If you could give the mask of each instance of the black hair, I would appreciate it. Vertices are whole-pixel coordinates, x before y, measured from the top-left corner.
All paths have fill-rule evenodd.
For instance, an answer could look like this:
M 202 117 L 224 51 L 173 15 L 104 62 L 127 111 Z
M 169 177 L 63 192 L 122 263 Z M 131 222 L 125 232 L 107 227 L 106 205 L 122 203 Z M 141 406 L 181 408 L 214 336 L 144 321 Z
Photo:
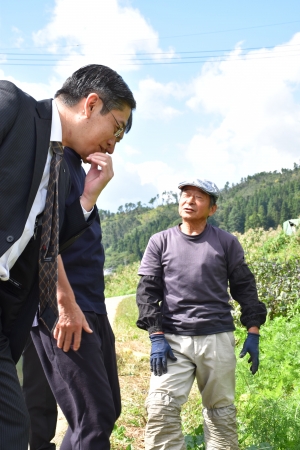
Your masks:
M 215 204 L 216 206 L 217 198 L 215 196 L 211 195 L 210 196 L 210 207 L 214 206 Z
M 96 93 L 103 102 L 103 106 L 100 113 L 105 116 L 110 110 L 114 109 L 123 110 L 125 104 L 131 109 L 130 116 L 126 125 L 125 132 L 128 133 L 132 125 L 132 110 L 136 108 L 136 102 L 131 91 L 120 75 L 109 67 L 95 64 L 90 64 L 79 69 L 72 74 L 64 83 L 61 89 L 56 92 L 55 98 L 61 97 L 62 102 L 71 107 L 76 105 L 82 98 L 86 97 L 91 93 Z

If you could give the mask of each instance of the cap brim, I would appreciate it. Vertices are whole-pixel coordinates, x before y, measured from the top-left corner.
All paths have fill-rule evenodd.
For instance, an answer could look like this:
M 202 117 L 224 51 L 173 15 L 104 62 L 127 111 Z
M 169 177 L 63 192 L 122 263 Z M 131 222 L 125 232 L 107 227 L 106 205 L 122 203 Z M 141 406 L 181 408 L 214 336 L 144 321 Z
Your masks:
M 178 189 L 183 190 L 181 189 L 187 186 L 192 186 L 196 187 L 210 196 L 214 196 L 217 200 L 219 196 L 218 194 L 209 192 L 201 186 L 196 183 L 192 181 L 193 182 L 186 182 L 184 181 L 178 185 Z

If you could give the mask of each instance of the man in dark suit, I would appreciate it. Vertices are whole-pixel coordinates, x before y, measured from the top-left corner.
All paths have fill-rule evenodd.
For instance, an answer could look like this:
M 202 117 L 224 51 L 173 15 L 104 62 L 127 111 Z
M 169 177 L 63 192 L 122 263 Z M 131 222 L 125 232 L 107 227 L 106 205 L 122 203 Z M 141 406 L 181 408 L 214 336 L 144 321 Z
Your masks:
M 115 422 L 121 411 L 121 403 L 116 360 L 114 337 L 107 317 L 104 294 L 104 251 L 101 241 L 102 237 L 99 214 L 84 234 L 69 248 L 62 253 L 63 263 L 78 304 L 84 313 L 94 333 L 83 333 L 81 346 L 77 352 L 65 352 L 56 348 L 54 339 L 41 323 L 37 326 L 33 326 L 31 336 L 27 342 L 23 354 L 23 390 L 31 421 L 30 442 L 30 450 L 55 450 L 55 444 L 50 442 L 54 438 L 57 416 L 57 408 L 54 394 L 69 424 L 68 430 L 61 446 L 61 450 L 76 450 L 80 448 L 92 450 L 106 450 L 110 449 L 109 438 Z M 85 173 L 81 165 L 81 159 L 76 152 L 66 147 L 64 151 L 64 156 L 69 168 L 72 184 L 71 193 L 66 203 L 71 205 L 84 189 Z
M 96 214 L 93 208 L 99 193 L 113 175 L 110 155 L 116 143 L 131 126 L 132 110 L 136 105 L 131 91 L 118 74 L 105 66 L 90 65 L 76 71 L 57 93 L 55 99 L 38 102 L 7 81 L 0 81 L 0 275 L 0 449 L 27 450 L 29 420 L 14 364 L 19 358 L 25 344 L 38 304 L 38 262 L 40 235 L 40 217 L 44 209 L 50 169 L 51 151 L 49 141 L 61 142 L 63 146 L 70 146 L 86 161 L 91 162 L 91 169 L 87 175 L 82 196 L 65 210 L 64 203 L 68 190 L 66 165 L 61 165 L 59 189 L 60 234 L 62 249 L 70 244 L 92 221 Z M 78 306 L 64 270 L 62 262 L 58 257 L 58 285 L 57 298 L 59 317 L 54 332 L 58 347 L 68 351 L 72 342 L 73 350 L 79 350 L 82 330 L 92 333 L 83 313 Z

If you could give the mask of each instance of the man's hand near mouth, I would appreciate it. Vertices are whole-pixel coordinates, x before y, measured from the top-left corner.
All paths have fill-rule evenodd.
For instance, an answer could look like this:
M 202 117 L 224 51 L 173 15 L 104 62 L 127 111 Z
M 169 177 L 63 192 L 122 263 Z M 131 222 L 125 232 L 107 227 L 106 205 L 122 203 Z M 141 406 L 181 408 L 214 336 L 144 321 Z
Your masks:
M 82 206 L 86 211 L 90 211 L 95 204 L 98 197 L 101 192 L 112 178 L 114 176 L 112 160 L 111 156 L 109 154 L 101 152 L 97 152 L 90 155 L 86 158 L 87 162 L 91 164 L 91 167 L 86 177 L 84 190 L 80 200 Z M 99 170 L 98 165 L 100 168 Z

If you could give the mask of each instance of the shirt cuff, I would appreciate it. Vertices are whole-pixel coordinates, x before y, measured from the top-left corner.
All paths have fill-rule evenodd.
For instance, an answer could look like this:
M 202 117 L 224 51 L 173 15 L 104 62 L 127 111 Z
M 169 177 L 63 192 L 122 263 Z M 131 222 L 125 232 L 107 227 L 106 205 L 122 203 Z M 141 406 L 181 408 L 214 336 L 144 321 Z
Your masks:
M 81 204 L 81 206 L 85 220 L 86 222 L 93 211 L 94 209 L 94 206 L 89 212 L 85 210 L 85 209 Z
M 9 280 L 9 269 L 8 269 L 6 264 L 5 267 L 3 263 L 3 266 L 1 260 L 0 263 L 0 281 L 5 281 Z

